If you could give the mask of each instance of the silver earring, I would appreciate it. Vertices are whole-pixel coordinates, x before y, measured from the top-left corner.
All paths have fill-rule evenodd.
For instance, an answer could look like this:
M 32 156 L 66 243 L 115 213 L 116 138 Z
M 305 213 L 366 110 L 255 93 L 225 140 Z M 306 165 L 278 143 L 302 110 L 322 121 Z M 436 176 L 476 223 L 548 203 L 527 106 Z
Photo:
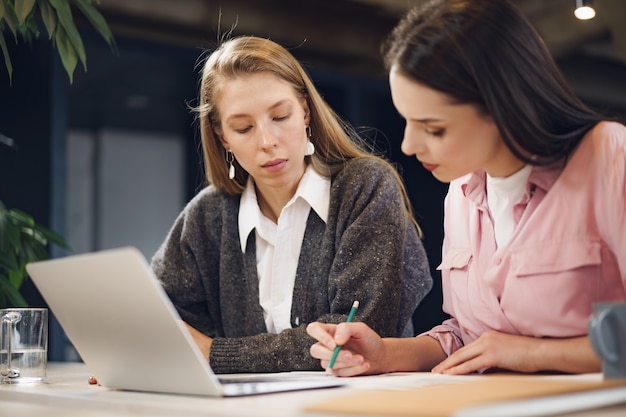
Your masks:
M 229 179 L 231 179 L 231 180 L 235 178 L 235 168 L 233 164 L 234 160 L 234 155 L 232 151 L 231 150 L 227 150 L 227 161 L 229 164 Z
M 314 144 L 310 141 L 311 135 L 311 130 L 310 126 L 307 125 L 305 129 L 306 130 L 307 140 L 307 145 L 306 149 L 305 156 L 309 156 L 314 154 L 315 150 L 315 148 Z

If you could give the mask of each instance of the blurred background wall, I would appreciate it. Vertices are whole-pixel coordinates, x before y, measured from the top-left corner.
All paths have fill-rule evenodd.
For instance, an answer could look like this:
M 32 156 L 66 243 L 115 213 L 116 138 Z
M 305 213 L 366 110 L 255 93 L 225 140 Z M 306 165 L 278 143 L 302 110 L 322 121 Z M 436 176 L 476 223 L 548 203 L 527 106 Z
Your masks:
M 0 133 L 15 140 L 15 148 L 0 146 L 0 198 L 8 208 L 20 208 L 66 237 L 76 254 L 126 245 L 136 246 L 150 259 L 182 207 L 205 184 L 197 125 L 187 106 L 196 102 L 200 58 L 228 34 L 266 36 L 286 46 L 305 66 L 327 102 L 350 123 L 359 128 L 396 164 L 405 179 L 417 218 L 425 233 L 425 243 L 436 285 L 413 317 L 418 332 L 429 328 L 445 317 L 441 310 L 441 290 L 438 271 L 442 233 L 442 201 L 448 186 L 437 181 L 419 164 L 399 152 L 404 125 L 393 108 L 379 52 L 380 43 L 406 10 L 420 0 L 102 0 L 98 7 L 114 32 L 119 52 L 114 53 L 75 10 L 87 52 L 87 72 L 78 67 L 71 85 L 55 51 L 44 35 L 30 46 L 9 44 L 14 68 L 13 81 L 10 85 L 5 68 L 0 65 Z M 626 2 L 619 0 L 595 0 L 597 18 L 581 22 L 573 16 L 575 0 L 514 0 L 539 31 L 572 86 L 583 100 L 609 116 L 626 118 L 626 25 Z M 51 321 L 50 360 L 72 360 L 77 359 L 57 324 Z M 34 288 L 26 288 L 28 300 L 34 304 L 44 303 Z M 53 257 L 67 254 L 54 248 Z

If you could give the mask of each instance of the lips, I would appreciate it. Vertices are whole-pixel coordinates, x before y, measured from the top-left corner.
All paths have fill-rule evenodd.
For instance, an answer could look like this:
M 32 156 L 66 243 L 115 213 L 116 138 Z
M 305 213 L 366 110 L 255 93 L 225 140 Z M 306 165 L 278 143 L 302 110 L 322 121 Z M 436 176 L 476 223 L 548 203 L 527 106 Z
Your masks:
M 287 160 L 285 159 L 277 159 L 275 160 L 269 161 L 262 165 L 262 167 L 266 168 L 278 165 L 285 162 Z
M 287 159 L 274 159 L 276 160 L 269 161 L 262 165 L 261 166 L 261 167 L 266 169 L 271 172 L 276 172 L 280 170 L 286 165 Z
M 436 169 L 439 165 L 437 164 L 430 164 L 422 162 L 423 167 L 427 170 L 430 171 L 432 171 Z

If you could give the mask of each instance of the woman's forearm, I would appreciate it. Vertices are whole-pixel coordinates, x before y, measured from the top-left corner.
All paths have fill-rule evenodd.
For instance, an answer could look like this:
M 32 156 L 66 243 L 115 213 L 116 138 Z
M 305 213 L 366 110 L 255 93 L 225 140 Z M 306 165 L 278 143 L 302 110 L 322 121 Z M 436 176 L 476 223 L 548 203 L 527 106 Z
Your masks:
M 420 336 L 409 338 L 385 338 L 383 341 L 385 348 L 385 364 L 386 372 L 428 371 L 429 371 L 437 364 L 446 358 L 446 355 L 438 341 L 430 336 Z
M 599 372 L 601 369 L 601 364 L 590 343 L 589 337 L 582 337 L 563 339 L 546 339 L 548 338 L 537 339 L 537 348 L 533 350 L 530 354 L 538 370 L 552 370 L 573 373 L 580 373 Z

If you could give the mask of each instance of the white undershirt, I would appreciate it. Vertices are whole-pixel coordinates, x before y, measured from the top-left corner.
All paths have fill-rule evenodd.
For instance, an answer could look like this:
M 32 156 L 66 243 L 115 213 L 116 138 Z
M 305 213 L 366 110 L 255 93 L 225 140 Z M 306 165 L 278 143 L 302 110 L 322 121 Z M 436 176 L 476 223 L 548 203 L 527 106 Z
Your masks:
M 531 165 L 527 165 L 515 173 L 507 177 L 492 177 L 487 174 L 487 198 L 489 207 L 494 225 L 494 229 L 497 247 L 503 247 L 509 240 L 515 227 L 515 222 L 513 214 L 513 206 L 520 201 L 525 193 L 527 180 L 532 169 Z
M 327 221 L 330 192 L 330 180 L 322 177 L 308 165 L 293 197 L 281 211 L 276 224 L 262 214 L 258 204 L 253 180 L 250 178 L 240 200 L 239 225 L 241 249 L 245 252 L 247 239 L 250 233 L 255 230 L 256 244 L 257 271 L 259 279 L 259 297 L 268 333 L 279 333 L 283 330 L 291 327 L 291 312 L 294 284 L 302 242 L 310 209 L 314 210 L 323 221 Z

